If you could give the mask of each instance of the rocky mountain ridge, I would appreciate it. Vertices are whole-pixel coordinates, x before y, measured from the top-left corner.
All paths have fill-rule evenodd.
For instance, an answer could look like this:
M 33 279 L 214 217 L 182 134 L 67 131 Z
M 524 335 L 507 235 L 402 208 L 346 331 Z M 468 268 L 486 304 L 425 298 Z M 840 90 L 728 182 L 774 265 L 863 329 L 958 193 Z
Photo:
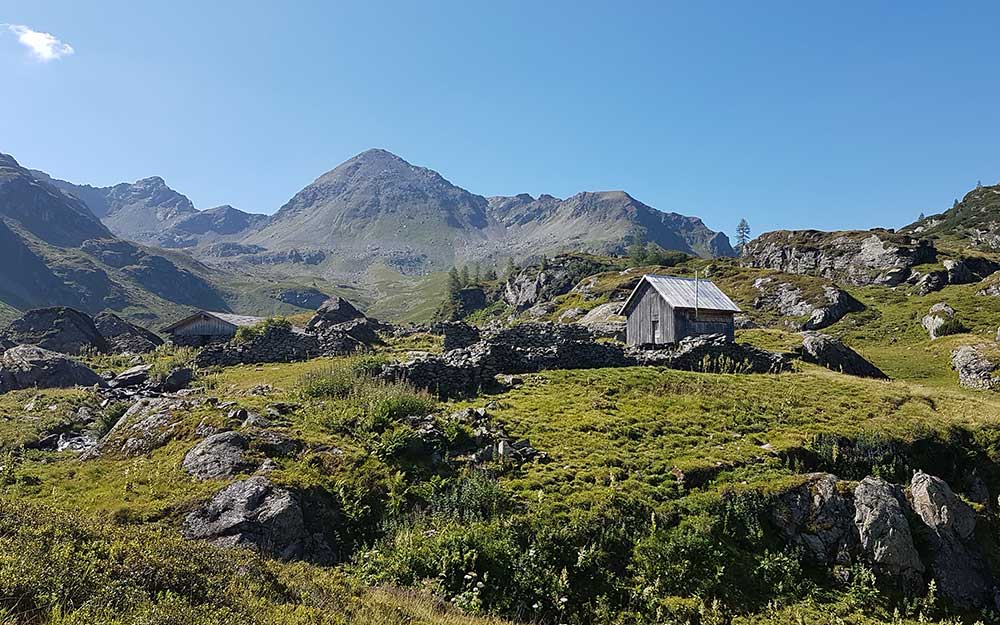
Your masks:
M 115 235 L 134 242 L 168 248 L 188 248 L 221 241 L 238 239 L 267 222 L 269 216 L 247 213 L 228 205 L 198 211 L 189 198 L 168 186 L 160 176 L 152 176 L 129 183 L 122 183 L 107 187 L 76 184 L 55 178 L 42 171 L 31 170 L 31 174 L 84 204 Z
M 486 198 L 461 189 L 430 169 L 414 166 L 388 151 L 375 149 L 361 153 L 318 178 L 288 201 L 262 229 L 247 236 L 242 243 L 272 250 L 334 250 L 342 269 L 360 270 L 380 258 L 404 274 L 444 268 L 457 263 L 496 260 L 509 257 L 523 258 L 569 250 L 623 252 L 632 239 L 649 240 L 664 248 L 705 256 L 733 256 L 727 236 L 709 230 L 700 219 L 657 211 L 621 191 L 580 193 L 564 200 L 548 195 Z

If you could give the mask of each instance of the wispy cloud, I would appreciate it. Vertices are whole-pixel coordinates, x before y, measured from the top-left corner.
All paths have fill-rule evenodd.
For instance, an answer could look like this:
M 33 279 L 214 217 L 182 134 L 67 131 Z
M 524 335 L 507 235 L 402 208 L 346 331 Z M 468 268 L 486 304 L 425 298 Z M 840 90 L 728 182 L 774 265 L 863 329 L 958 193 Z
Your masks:
M 47 62 L 60 59 L 73 54 L 74 50 L 72 46 L 60 40 L 49 33 L 36 31 L 25 25 L 11 24 L 0 24 L 0 27 L 6 27 L 11 33 L 15 35 L 20 43 L 29 49 L 30 53 L 40 61 Z

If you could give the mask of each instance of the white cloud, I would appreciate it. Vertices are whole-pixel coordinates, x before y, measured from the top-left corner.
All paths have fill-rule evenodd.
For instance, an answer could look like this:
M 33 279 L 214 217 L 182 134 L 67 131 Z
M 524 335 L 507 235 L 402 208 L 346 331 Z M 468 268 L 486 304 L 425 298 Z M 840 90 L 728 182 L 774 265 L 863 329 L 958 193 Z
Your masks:
M 31 54 L 39 60 L 45 62 L 61 59 L 74 53 L 73 47 L 48 33 L 36 31 L 24 25 L 10 24 L 1 24 L 17 37 L 19 42 L 30 50 Z

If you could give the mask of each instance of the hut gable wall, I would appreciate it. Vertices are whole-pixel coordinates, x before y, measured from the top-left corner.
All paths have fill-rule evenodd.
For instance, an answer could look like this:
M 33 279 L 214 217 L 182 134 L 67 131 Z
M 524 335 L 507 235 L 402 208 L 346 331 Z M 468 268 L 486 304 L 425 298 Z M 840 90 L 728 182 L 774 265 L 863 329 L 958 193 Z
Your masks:
M 675 331 L 674 315 L 671 307 L 649 284 L 644 282 L 640 285 L 640 289 L 627 313 L 627 342 L 631 345 L 641 345 L 673 342 Z

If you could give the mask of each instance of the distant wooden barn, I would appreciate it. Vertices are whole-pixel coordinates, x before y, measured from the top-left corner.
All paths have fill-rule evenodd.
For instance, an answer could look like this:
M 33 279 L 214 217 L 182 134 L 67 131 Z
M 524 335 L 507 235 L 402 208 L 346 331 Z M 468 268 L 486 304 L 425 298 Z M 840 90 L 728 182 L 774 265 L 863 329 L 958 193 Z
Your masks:
M 205 311 L 199 311 L 166 327 L 161 331 L 169 336 L 172 343 L 178 345 L 197 347 L 219 342 L 227 341 L 235 335 L 239 327 L 251 326 L 263 321 L 263 318 L 225 313 Z
M 675 343 L 686 337 L 710 334 L 724 334 L 732 341 L 734 334 L 734 315 L 741 309 L 713 283 L 707 280 L 654 275 L 644 275 L 626 300 L 619 313 L 627 318 L 626 336 L 628 345 L 650 345 Z

